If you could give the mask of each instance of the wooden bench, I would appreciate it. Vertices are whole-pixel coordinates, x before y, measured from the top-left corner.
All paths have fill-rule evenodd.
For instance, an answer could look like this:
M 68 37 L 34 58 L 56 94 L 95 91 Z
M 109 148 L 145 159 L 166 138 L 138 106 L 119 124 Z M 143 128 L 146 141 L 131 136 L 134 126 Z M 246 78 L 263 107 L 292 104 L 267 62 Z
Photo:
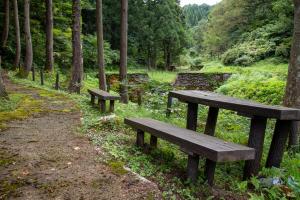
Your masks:
M 199 156 L 207 158 L 205 170 L 205 176 L 209 184 L 213 186 L 215 168 L 217 162 L 223 162 L 247 160 L 253 160 L 255 157 L 255 150 L 251 148 L 237 144 L 232 143 L 223 141 L 217 138 L 207 135 L 198 133 L 194 131 L 177 127 L 166 123 L 150 119 L 125 119 L 125 124 L 130 126 L 137 130 L 137 146 L 142 147 L 144 146 L 144 136 L 145 132 L 151 134 L 150 145 L 152 147 L 157 147 L 157 138 L 161 138 L 177 145 L 184 149 L 188 154 L 187 177 L 193 182 L 197 180 L 198 167 L 199 163 Z
M 112 112 L 114 112 L 114 104 L 116 100 L 120 100 L 120 97 L 118 96 L 111 95 L 111 94 L 105 91 L 104 91 L 97 89 L 89 89 L 88 91 L 91 96 L 91 102 L 94 106 L 95 103 L 95 99 L 97 96 L 98 100 L 98 104 L 100 105 L 100 109 L 102 113 L 106 112 L 106 101 L 110 101 L 110 107 L 109 111 Z

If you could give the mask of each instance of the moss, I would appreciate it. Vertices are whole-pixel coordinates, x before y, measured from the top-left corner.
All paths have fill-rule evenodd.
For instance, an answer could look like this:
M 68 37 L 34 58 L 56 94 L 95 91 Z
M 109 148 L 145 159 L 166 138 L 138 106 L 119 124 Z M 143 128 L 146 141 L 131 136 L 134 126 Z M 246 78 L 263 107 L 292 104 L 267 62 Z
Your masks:
M 108 164 L 114 174 L 119 175 L 124 175 L 128 173 L 128 171 L 124 169 L 124 164 L 123 162 L 115 161 L 110 161 Z
M 14 156 L 9 155 L 9 154 L 3 151 L 1 151 L 0 154 L 0 167 L 4 167 L 11 164 L 15 161 L 13 157 Z
M 6 127 L 5 122 L 11 121 L 14 120 L 22 120 L 27 118 L 33 115 L 33 114 L 42 112 L 42 100 L 37 100 L 29 96 L 25 96 L 18 102 L 18 106 L 13 110 L 2 112 L 0 112 L 0 128 L 1 130 Z

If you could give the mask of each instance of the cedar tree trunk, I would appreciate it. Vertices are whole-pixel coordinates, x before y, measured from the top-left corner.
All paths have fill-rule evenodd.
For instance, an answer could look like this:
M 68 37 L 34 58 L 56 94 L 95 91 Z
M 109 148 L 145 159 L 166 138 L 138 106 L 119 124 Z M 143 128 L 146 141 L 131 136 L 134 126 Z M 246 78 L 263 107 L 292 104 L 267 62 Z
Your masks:
M 53 71 L 54 60 L 53 51 L 53 5 L 52 0 L 45 0 L 46 10 L 46 57 L 45 70 L 50 72 Z

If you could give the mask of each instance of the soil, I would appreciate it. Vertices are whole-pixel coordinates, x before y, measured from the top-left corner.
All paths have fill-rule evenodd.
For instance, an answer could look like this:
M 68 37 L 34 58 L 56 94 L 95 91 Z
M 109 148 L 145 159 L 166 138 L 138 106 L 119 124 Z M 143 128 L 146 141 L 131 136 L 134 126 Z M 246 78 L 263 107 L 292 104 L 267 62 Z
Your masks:
M 104 163 L 99 161 L 103 152 L 91 144 L 89 139 L 79 134 L 78 128 L 80 125 L 80 111 L 71 100 L 54 95 L 40 95 L 40 90 L 26 87 L 14 84 L 6 79 L 6 85 L 9 92 L 20 92 L 30 95 L 35 99 L 42 100 L 41 111 L 22 121 L 12 121 L 7 124 L 8 128 L 0 133 L 0 199 L 28 199 L 32 200 L 39 199 L 78 199 L 82 200 L 87 199 L 153 199 L 161 199 L 161 193 L 156 185 L 149 181 L 141 179 L 131 172 L 119 174 Z

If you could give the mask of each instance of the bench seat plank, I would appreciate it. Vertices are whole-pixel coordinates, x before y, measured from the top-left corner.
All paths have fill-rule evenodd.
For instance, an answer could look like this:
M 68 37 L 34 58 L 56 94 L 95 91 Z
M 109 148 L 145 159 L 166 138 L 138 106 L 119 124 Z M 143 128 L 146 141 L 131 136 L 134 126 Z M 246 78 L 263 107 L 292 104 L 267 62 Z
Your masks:
M 88 91 L 90 94 L 98 97 L 102 100 L 120 100 L 120 97 L 118 96 L 112 95 L 109 93 L 108 92 L 97 89 L 89 89 Z
M 151 119 L 125 119 L 125 124 L 132 126 L 133 128 L 147 132 L 157 137 L 171 142 L 180 146 L 181 147 L 201 156 L 205 157 L 213 161 L 218 162 L 236 161 L 243 160 L 253 160 L 255 156 L 255 149 L 229 142 L 226 142 L 214 137 L 208 135 L 202 134 L 189 130 L 177 127 L 166 123 Z

